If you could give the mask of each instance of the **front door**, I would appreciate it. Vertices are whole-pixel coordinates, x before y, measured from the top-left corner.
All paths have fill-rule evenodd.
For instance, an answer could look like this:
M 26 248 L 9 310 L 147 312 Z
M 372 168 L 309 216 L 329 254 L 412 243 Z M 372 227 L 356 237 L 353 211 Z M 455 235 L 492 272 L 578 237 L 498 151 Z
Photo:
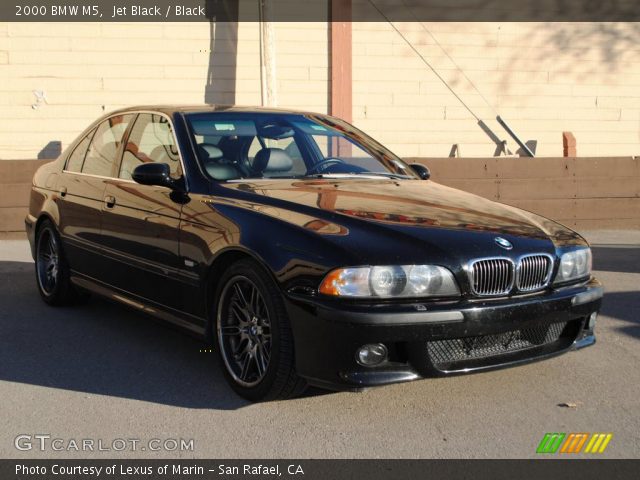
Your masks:
M 182 310 L 184 284 L 180 279 L 179 248 L 178 236 L 180 222 L 181 204 L 173 200 L 171 190 L 165 187 L 141 185 L 132 180 L 132 173 L 136 166 L 146 162 L 159 162 L 169 164 L 172 176 L 177 179 L 183 174 L 179 155 L 169 119 L 161 114 L 139 113 L 128 136 L 116 177 L 108 182 L 104 193 L 102 231 L 102 242 L 105 253 L 112 261 L 112 267 L 107 273 L 108 283 L 143 300 L 149 301 L 178 310 Z

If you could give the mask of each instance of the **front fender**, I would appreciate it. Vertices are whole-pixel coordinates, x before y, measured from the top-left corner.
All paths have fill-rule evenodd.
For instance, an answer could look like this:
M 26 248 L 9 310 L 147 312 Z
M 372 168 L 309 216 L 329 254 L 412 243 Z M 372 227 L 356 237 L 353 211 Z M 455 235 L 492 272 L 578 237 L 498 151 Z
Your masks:
M 343 227 L 307 215 L 297 214 L 273 207 L 247 206 L 222 200 L 218 201 L 207 198 L 193 198 L 183 209 L 183 221 L 181 225 L 181 254 L 187 261 L 208 269 L 222 255 L 232 250 L 243 252 L 253 257 L 269 269 L 283 290 L 298 287 L 317 287 L 320 280 L 329 270 L 337 266 L 352 264 L 355 260 L 349 252 L 332 241 L 332 237 L 347 234 Z

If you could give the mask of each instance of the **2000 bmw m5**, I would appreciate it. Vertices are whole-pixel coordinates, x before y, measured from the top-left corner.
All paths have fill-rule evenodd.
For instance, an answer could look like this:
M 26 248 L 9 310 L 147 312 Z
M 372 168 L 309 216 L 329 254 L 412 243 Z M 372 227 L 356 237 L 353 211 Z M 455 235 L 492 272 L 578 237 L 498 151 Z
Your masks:
M 318 114 L 253 108 L 157 106 L 124 109 L 102 117 L 81 134 L 56 161 L 42 166 L 35 175 L 26 226 L 36 266 L 37 285 L 44 301 L 52 305 L 68 304 L 90 291 L 174 323 L 208 339 L 217 351 L 226 377 L 235 392 L 251 400 L 286 398 L 298 394 L 308 384 L 331 389 L 350 389 L 521 364 L 595 343 L 594 328 L 603 290 L 591 273 L 591 250 L 579 234 L 542 217 L 434 183 L 423 165 L 409 165 L 356 128 L 336 118 Z

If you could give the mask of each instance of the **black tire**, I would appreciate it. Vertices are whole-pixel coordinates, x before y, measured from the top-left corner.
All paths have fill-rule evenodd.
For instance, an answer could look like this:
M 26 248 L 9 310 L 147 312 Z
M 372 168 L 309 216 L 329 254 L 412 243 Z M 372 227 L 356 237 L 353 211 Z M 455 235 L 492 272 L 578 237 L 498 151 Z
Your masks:
M 222 275 L 215 293 L 215 302 L 212 314 L 214 344 L 219 354 L 220 362 L 226 379 L 237 394 L 251 401 L 265 401 L 291 398 L 301 394 L 306 387 L 306 382 L 295 372 L 294 341 L 281 293 L 272 279 L 264 269 L 253 260 L 245 259 L 232 264 Z
M 65 257 L 60 237 L 51 221 L 45 219 L 39 226 L 36 236 L 36 253 L 35 264 L 36 282 L 40 295 L 47 304 L 54 306 L 70 305 L 86 298 L 87 294 L 79 293 L 71 283 L 69 266 Z

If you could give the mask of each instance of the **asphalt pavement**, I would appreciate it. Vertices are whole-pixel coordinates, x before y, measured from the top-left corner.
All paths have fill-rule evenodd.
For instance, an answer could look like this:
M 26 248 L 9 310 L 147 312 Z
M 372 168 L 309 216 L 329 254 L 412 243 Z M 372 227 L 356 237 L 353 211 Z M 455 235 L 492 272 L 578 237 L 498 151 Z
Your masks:
M 640 231 L 586 232 L 593 245 L 595 273 L 607 290 L 597 328 L 598 342 L 592 347 L 521 367 L 457 377 L 425 380 L 373 389 L 360 393 L 329 393 L 314 389 L 299 399 L 253 405 L 237 397 L 225 383 L 213 353 L 203 352 L 205 344 L 151 319 L 95 297 L 84 305 L 68 308 L 50 308 L 41 301 L 36 289 L 33 264 L 26 240 L 0 240 L 0 458 L 456 458 L 532 458 L 545 432 L 613 433 L 612 441 L 600 458 L 640 458 Z M 148 446 L 148 439 L 193 439 L 193 450 L 177 451 L 95 451 L 75 451 L 72 441 L 103 440 L 103 446 L 112 447 L 114 439 L 136 439 Z M 33 435 L 42 434 L 61 439 L 62 451 L 40 451 Z M 20 434 L 22 449 L 31 441 L 31 450 L 17 450 L 15 440 Z

